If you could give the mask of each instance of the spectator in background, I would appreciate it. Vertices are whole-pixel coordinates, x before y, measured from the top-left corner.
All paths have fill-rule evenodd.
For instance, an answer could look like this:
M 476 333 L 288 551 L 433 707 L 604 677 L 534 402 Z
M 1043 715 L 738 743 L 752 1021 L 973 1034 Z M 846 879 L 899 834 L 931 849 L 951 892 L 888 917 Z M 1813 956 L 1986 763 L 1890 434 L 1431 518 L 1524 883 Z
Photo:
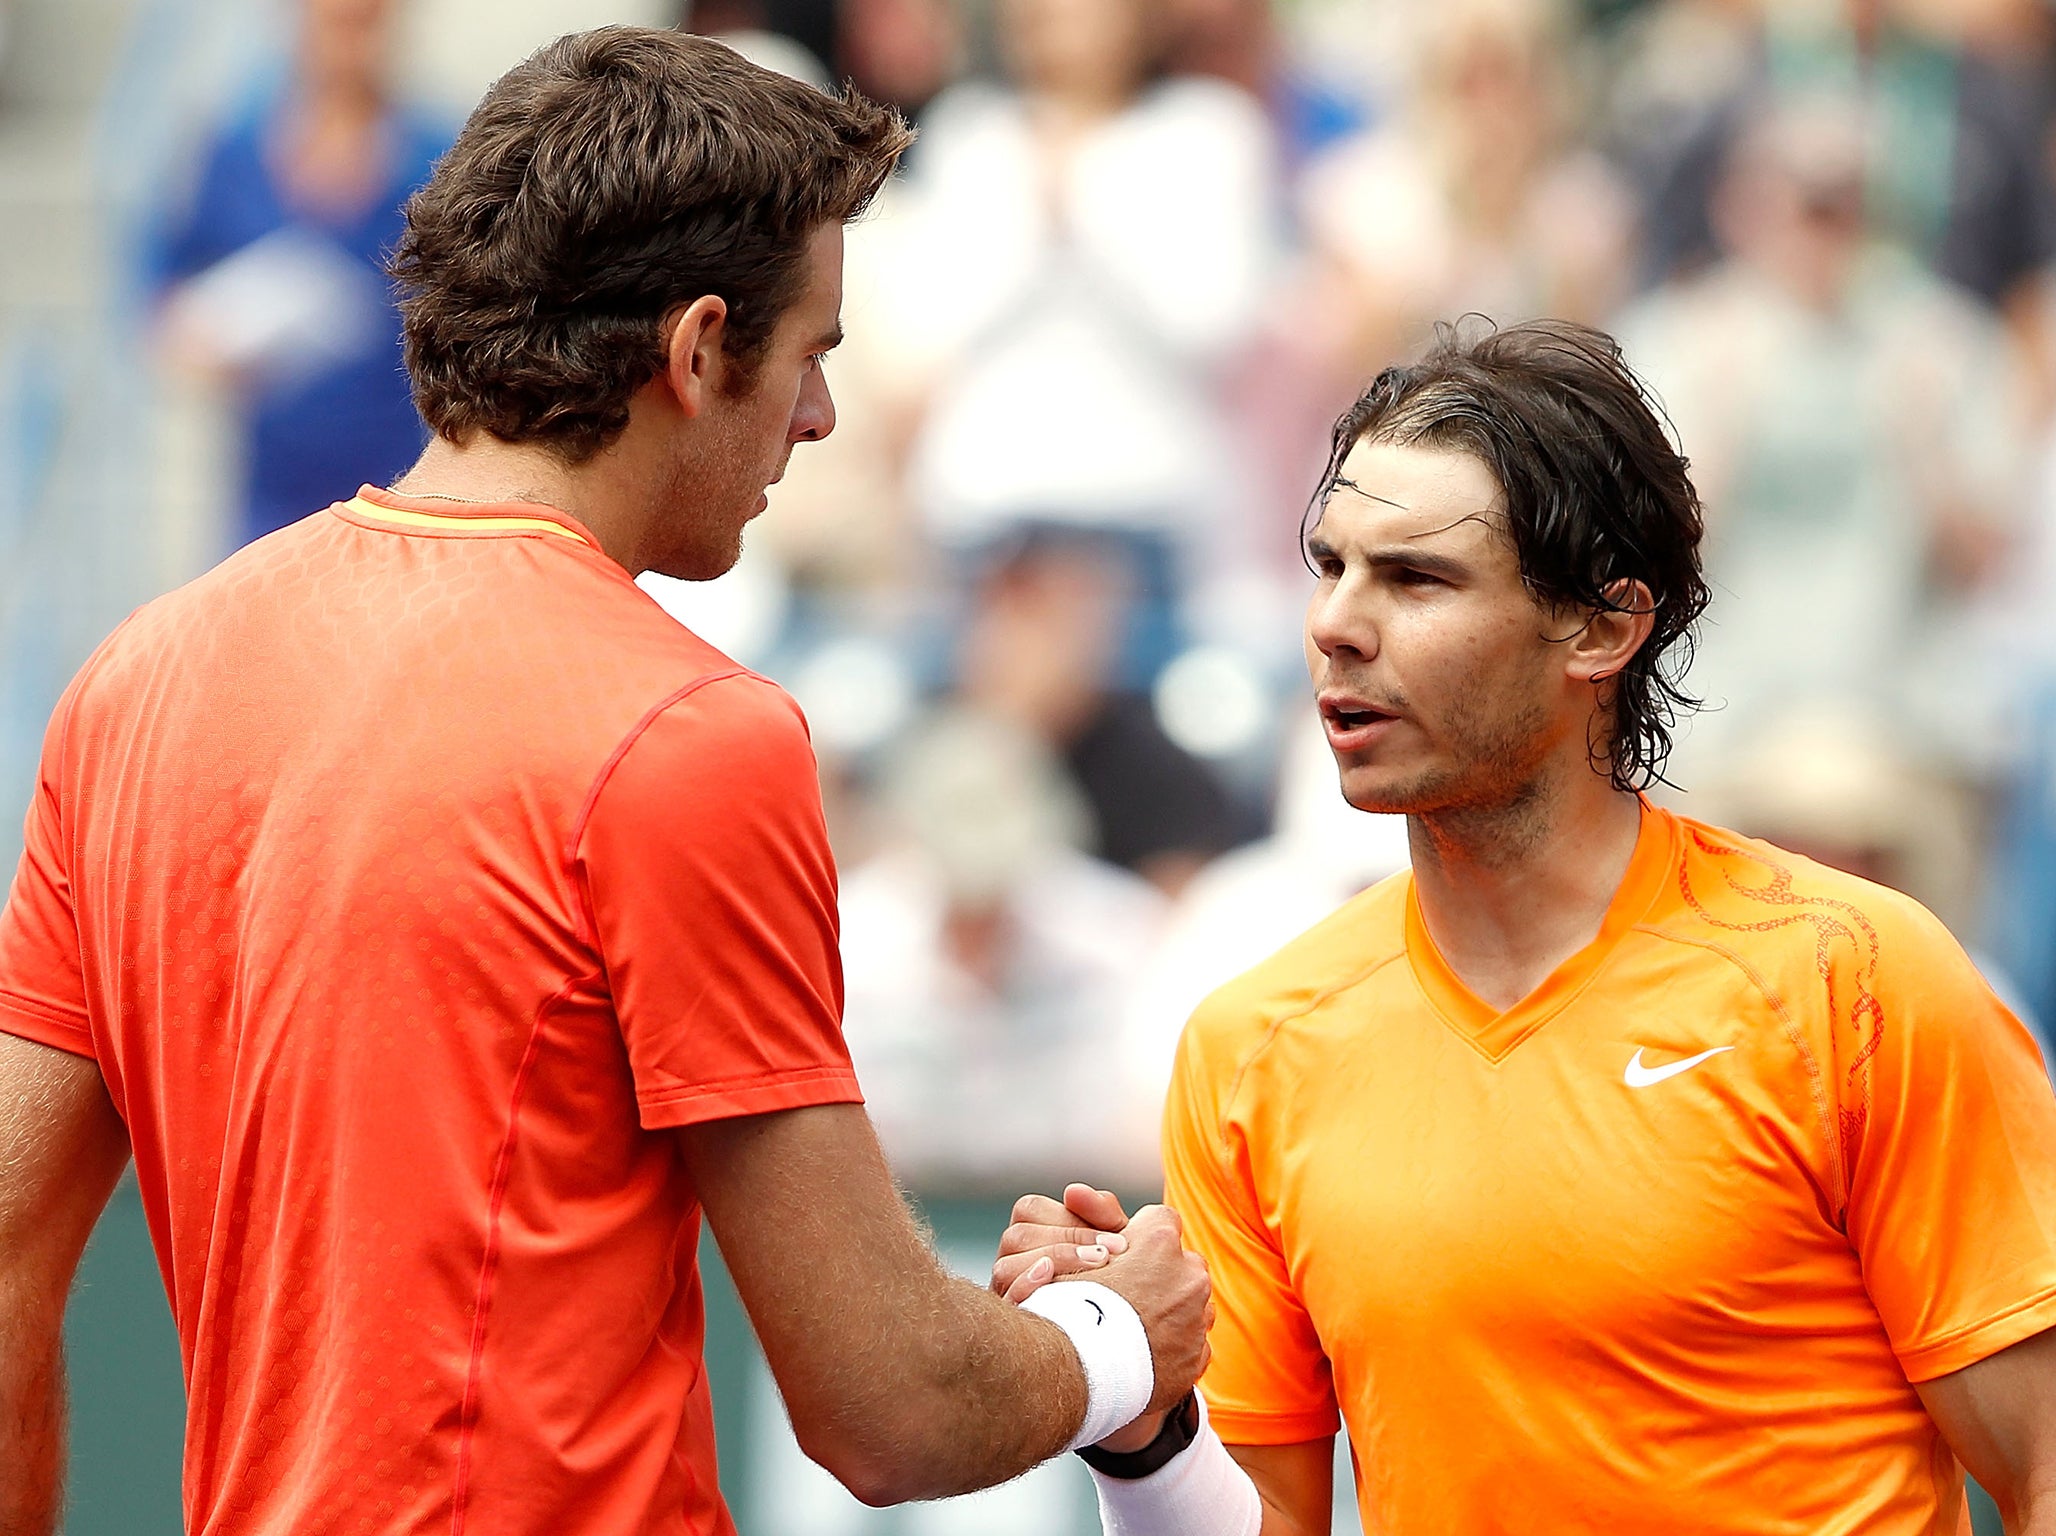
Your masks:
M 870 97 L 898 106 L 911 120 L 918 120 L 932 101 L 962 73 L 967 42 L 959 0 L 842 0 L 837 16 L 836 55 L 841 72 Z
M 1719 258 L 1711 211 L 1714 187 L 1749 100 L 1767 78 L 1764 0 L 1656 0 L 1631 16 L 1612 45 L 1603 130 L 1610 154 L 1626 169 L 1640 206 L 1639 286 L 1694 274 Z
M 382 263 L 401 230 L 401 206 L 451 140 L 445 126 L 394 101 L 390 84 L 391 0 L 305 0 L 288 82 L 230 123 L 205 150 L 194 196 L 165 220 L 153 252 L 154 275 L 164 294 L 159 338 L 173 368 L 227 387 L 244 414 L 247 436 L 236 543 L 260 536 L 350 495 L 369 476 L 388 480 L 411 465 L 426 440 L 402 371 L 398 319 Z
M 1693 271 L 1715 254 L 1711 211 L 1719 164 L 1764 95 L 1836 91 L 1863 103 L 1866 135 L 1865 192 L 1869 218 L 1942 275 L 2002 313 L 2033 370 L 2035 408 L 2045 414 L 2056 395 L 2056 328 L 2051 319 L 2048 270 L 2056 254 L 2056 191 L 2049 170 L 2056 111 L 2056 21 L 2041 0 L 1836 0 L 1824 5 L 1765 4 L 1765 0 L 1660 0 L 1628 28 L 1611 95 L 1610 140 L 1635 177 L 1647 215 L 1644 275 L 1652 281 Z
M 835 37 L 835 0 L 687 0 L 679 23 L 687 30 L 722 41 L 758 65 L 826 90 L 831 83 L 827 62 Z
M 1089 834 L 1089 813 L 1052 754 L 1032 733 L 977 710 L 951 708 L 929 718 L 886 764 L 881 791 L 884 847 L 846 876 L 841 901 L 846 994 L 845 1033 L 884 1146 L 898 1174 L 924 1187 L 1018 1187 L 1060 1167 L 1091 1167 L 1095 1178 L 1146 1186 L 1155 1181 L 1154 1102 L 1122 1092 L 1119 1035 L 1135 965 L 1154 943 L 1164 904 L 1149 884 L 1080 851 Z
M 932 104 L 905 195 L 881 213 L 892 255 L 875 263 L 889 291 L 880 297 L 911 414 L 908 491 L 923 525 L 945 550 L 962 558 L 1031 521 L 1094 529 L 1123 541 L 1141 598 L 1157 615 L 1124 665 L 1130 681 L 1144 681 L 1171 649 L 1178 593 L 1238 559 L 1226 542 L 1240 512 L 1237 464 L 1222 443 L 1216 374 L 1253 328 L 1273 277 L 1275 167 L 1263 111 L 1245 93 L 1218 81 L 1161 75 L 1161 0 L 1001 0 L 996 19 L 1012 85 L 961 84 Z
M 1851 103 L 1827 98 L 1765 104 L 1754 112 L 1716 197 L 1716 225 L 1729 256 L 1706 276 L 1662 290 L 1627 316 L 1620 328 L 1629 359 L 1649 377 L 1690 452 L 1707 511 L 1707 576 L 1719 595 L 1707 619 L 1691 685 L 1718 707 L 1698 718 L 1677 759 L 1680 785 L 1719 780 L 1755 736 L 1814 710 L 1854 711 L 1880 722 L 1922 721 L 1917 744 L 1901 730 L 1888 732 L 1914 751 L 1968 753 L 1966 704 L 1976 688 L 1955 648 L 1937 645 L 1941 612 L 1991 572 L 2024 471 L 2017 366 L 1996 323 L 1971 300 L 1927 273 L 1900 247 L 1866 240 L 1864 121 Z
M 1370 112 L 1361 92 L 1340 73 L 1311 68 L 1282 23 L 1275 0 L 1166 0 L 1169 68 L 1176 73 L 1214 76 L 1241 87 L 1268 107 L 1286 166 L 1296 169 L 1312 156 L 1366 125 Z
M 1313 296 L 1325 333 L 1344 344 L 1338 379 L 1345 388 L 1411 348 L 1432 322 L 1475 310 L 1503 323 L 1544 315 L 1593 323 L 1608 316 L 1626 291 L 1634 234 L 1631 201 L 1606 164 L 1576 139 L 1578 106 L 1571 92 L 1570 22 L 1558 0 L 1439 0 L 1417 8 L 1410 88 L 1395 117 L 1338 147 L 1309 171 L 1301 193 L 1302 217 L 1323 276 Z
M 1975 645 L 1964 672 L 1970 677 L 1997 679 L 2005 690 L 2006 749 L 1995 766 L 1998 786 L 1988 858 L 1983 932 L 1990 950 L 2020 989 L 2024 1005 L 2046 1024 L 2056 1024 L 2056 620 L 2056 441 L 2044 440 L 2029 505 L 2031 516 L 1970 631 Z
M 1023 531 L 1002 550 L 994 551 L 973 591 L 959 656 L 959 697 L 979 711 L 1024 730 L 1055 755 L 1081 794 L 1087 814 L 1085 846 L 1174 896 L 1209 860 L 1243 838 L 1241 820 L 1209 768 L 1171 741 L 1158 724 L 1148 696 L 1118 687 L 1118 662 L 1140 615 L 1117 544 L 1086 530 L 1047 527 Z

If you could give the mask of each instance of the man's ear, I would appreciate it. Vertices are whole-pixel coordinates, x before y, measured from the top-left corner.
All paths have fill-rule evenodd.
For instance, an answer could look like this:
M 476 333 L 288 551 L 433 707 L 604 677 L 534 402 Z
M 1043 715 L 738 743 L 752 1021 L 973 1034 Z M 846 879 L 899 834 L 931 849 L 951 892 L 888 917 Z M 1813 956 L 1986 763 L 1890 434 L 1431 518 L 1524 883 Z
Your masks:
M 705 295 L 667 316 L 668 330 L 663 378 L 686 418 L 697 417 L 706 409 L 711 396 L 721 388 L 728 363 L 723 347 L 728 306 L 719 295 Z
M 1599 609 L 1590 614 L 1584 626 L 1567 640 L 1566 673 L 1574 680 L 1598 684 L 1615 677 L 1629 664 L 1653 631 L 1654 598 L 1648 586 L 1640 580 L 1621 579 L 1609 584 L 1605 594 L 1612 607 Z

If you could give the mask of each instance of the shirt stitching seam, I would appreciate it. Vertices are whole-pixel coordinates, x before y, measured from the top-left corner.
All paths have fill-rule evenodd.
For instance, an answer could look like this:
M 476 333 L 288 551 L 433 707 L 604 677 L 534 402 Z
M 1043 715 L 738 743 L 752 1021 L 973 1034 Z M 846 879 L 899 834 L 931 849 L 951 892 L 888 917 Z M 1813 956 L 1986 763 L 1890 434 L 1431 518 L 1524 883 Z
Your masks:
M 711 673 L 695 679 L 653 705 L 628 731 L 599 768 L 575 819 L 563 851 L 567 872 L 576 868 L 579 849 L 601 793 L 621 761 L 660 716 L 695 693 L 714 683 L 738 677 L 758 678 L 756 674 L 738 665 L 728 670 Z M 587 925 L 587 939 L 597 950 L 598 934 L 596 915 L 591 909 L 590 896 L 582 881 L 574 880 L 580 891 L 581 921 Z
M 506 1133 L 496 1158 L 488 1205 L 486 1236 L 474 1306 L 474 1323 L 463 1397 L 459 1415 L 459 1439 L 453 1483 L 452 1536 L 462 1536 L 467 1516 L 471 1461 L 483 1374 L 483 1356 L 499 1255 L 500 1225 L 528 1080 L 540 1051 L 543 1034 L 549 1020 L 579 987 L 597 980 L 596 974 L 590 972 L 566 981 L 539 1009 L 511 1088 Z
M 1757 991 L 1773 1011 L 1807 1071 L 1816 1120 L 1828 1158 L 1838 1223 L 1845 1224 L 1851 1193 L 1838 1130 L 1820 1064 L 1782 996 L 1758 970 L 1733 949 L 1714 940 L 1678 934 L 1653 925 L 1639 926 L 1633 931 L 1711 953 L 1731 963 Z
M 1928 1343 L 1902 1351 L 1894 1349 L 1903 1366 L 1909 1356 L 1916 1360 L 1939 1353 L 2026 1313 L 2056 1301 L 2056 1285 L 2049 1285 L 2025 1299 L 1969 1324 L 1959 1325 Z
M 0 1009 L 9 1009 L 90 1037 L 90 1017 L 84 1014 L 73 1016 L 49 1005 L 24 996 L 9 989 L 0 988 Z
M 1337 996 L 1362 984 L 1378 971 L 1406 954 L 1403 947 L 1372 961 L 1361 971 L 1317 994 L 1302 1007 L 1279 1015 L 1266 1029 L 1263 1038 L 1254 1045 L 1238 1065 L 1234 1080 L 1224 1101 L 1216 1127 L 1217 1138 L 1225 1149 L 1227 1119 L 1234 1109 L 1248 1075 L 1257 1061 L 1270 1047 L 1286 1025 L 1304 1019 Z
M 489 1206 L 486 1248 L 481 1260 L 471 1353 L 459 1423 L 459 1450 L 453 1491 L 452 1536 L 462 1536 L 467 1512 L 470 1464 L 492 1290 L 498 1259 L 499 1227 L 528 1077 L 538 1056 L 543 1031 L 553 1011 L 565 1003 L 579 986 L 605 983 L 604 965 L 590 893 L 576 871 L 577 850 L 602 788 L 628 750 L 663 712 L 705 686 L 735 676 L 755 676 L 740 666 L 701 676 L 657 702 L 631 728 L 604 761 L 586 795 L 564 847 L 565 868 L 577 902 L 581 941 L 588 945 L 599 965 L 593 970 L 566 982 L 539 1012 L 512 1087 L 507 1132 L 496 1161 Z M 544 537 L 539 534 L 513 537 Z
M 701 1084 L 637 1094 L 638 1101 L 647 1107 L 660 1107 L 726 1092 L 737 1088 L 768 1087 L 804 1082 L 813 1079 L 855 1079 L 854 1069 L 849 1067 L 816 1066 L 766 1074 L 734 1077 Z
M 1271 1046 L 1287 1025 L 1305 1018 L 1334 998 L 1366 981 L 1377 972 L 1405 955 L 1404 945 L 1365 966 L 1360 972 L 1317 994 L 1302 1007 L 1280 1015 L 1267 1028 L 1263 1037 L 1242 1060 L 1216 1119 L 1214 1152 L 1223 1184 L 1238 1195 L 1242 1192 L 1232 1176 L 1228 1144 L 1228 1123 L 1249 1075 L 1257 1061 Z M 1258 1228 L 1269 1232 L 1253 1202 L 1244 1216 L 1255 1218 Z

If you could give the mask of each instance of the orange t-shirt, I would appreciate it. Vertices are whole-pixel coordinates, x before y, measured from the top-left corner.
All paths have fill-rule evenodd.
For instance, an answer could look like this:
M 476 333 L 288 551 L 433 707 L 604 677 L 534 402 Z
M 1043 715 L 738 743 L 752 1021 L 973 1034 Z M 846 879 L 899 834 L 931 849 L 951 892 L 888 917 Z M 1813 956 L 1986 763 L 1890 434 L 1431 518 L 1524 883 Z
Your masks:
M 1962 1474 L 1910 1384 L 1956 1371 L 2056 1323 L 2056 1104 L 2034 1045 L 1934 918 L 1905 897 L 1731 834 L 1648 808 L 1631 865 L 1596 938 L 1514 1009 L 1496 1014 L 1452 974 L 1425 931 L 1407 874 L 1377 886 L 1202 1005 L 1182 1040 L 1166 1121 L 1167 1196 L 1212 1267 L 1219 1317 L 1205 1389 L 1219 1433 L 1230 1443 L 1281 1444 L 1323 1438 L 1347 1422 L 1365 1531 L 1398 1536 L 1583 1531 L 1710 1536 L 1955 1533 L 1963 1511 Z
M 183 1502 L 191 1536 L 429 1533 L 558 1536 L 733 1532 L 716 1484 L 696 1246 L 700 1212 L 669 1127 L 860 1097 L 842 1040 L 834 874 L 806 729 L 790 699 L 677 626 L 564 514 L 529 505 L 468 508 L 365 491 L 269 538 L 133 616 L 80 672 L 52 719 L 21 866 L 0 925 L 0 1029 L 95 1059 L 131 1134 L 144 1204 L 180 1334 L 189 1402 Z

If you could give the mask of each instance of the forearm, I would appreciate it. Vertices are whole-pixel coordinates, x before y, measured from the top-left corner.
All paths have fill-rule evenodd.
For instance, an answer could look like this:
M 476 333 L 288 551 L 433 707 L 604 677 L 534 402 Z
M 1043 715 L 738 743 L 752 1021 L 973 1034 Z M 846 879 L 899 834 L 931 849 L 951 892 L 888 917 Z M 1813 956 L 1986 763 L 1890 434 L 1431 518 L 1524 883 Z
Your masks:
M 874 1503 L 951 1496 L 1010 1479 L 1065 1449 L 1086 1412 L 1086 1381 L 1077 1354 L 1060 1329 L 1041 1318 L 1020 1311 L 977 1286 L 939 1274 L 923 1305 L 909 1310 L 900 1326 L 881 1329 L 861 1360 L 852 1363 L 853 1385 L 843 1439 L 861 1445 L 860 1462 L 889 1470 L 876 1487 L 855 1490 Z
M 861 1111 L 852 1105 L 826 1107 L 695 1127 L 681 1138 L 709 1220 L 763 1347 L 803 1450 L 868 1503 L 880 1504 L 952 1494 L 1006 1480 L 1061 1449 L 1083 1422 L 1087 1387 L 1078 1357 L 1060 1330 L 947 1273 L 895 1189 Z
M 56 1528 L 63 1460 L 65 1413 L 62 1362 L 61 1320 L 23 1293 L 31 1288 L 0 1274 L 0 1536 L 51 1536 Z
M 2003 1511 L 2005 1536 L 2056 1536 L 2056 1469 L 2052 1469 L 2045 1479 L 2032 1484 L 2016 1499 L 2011 1509 Z

